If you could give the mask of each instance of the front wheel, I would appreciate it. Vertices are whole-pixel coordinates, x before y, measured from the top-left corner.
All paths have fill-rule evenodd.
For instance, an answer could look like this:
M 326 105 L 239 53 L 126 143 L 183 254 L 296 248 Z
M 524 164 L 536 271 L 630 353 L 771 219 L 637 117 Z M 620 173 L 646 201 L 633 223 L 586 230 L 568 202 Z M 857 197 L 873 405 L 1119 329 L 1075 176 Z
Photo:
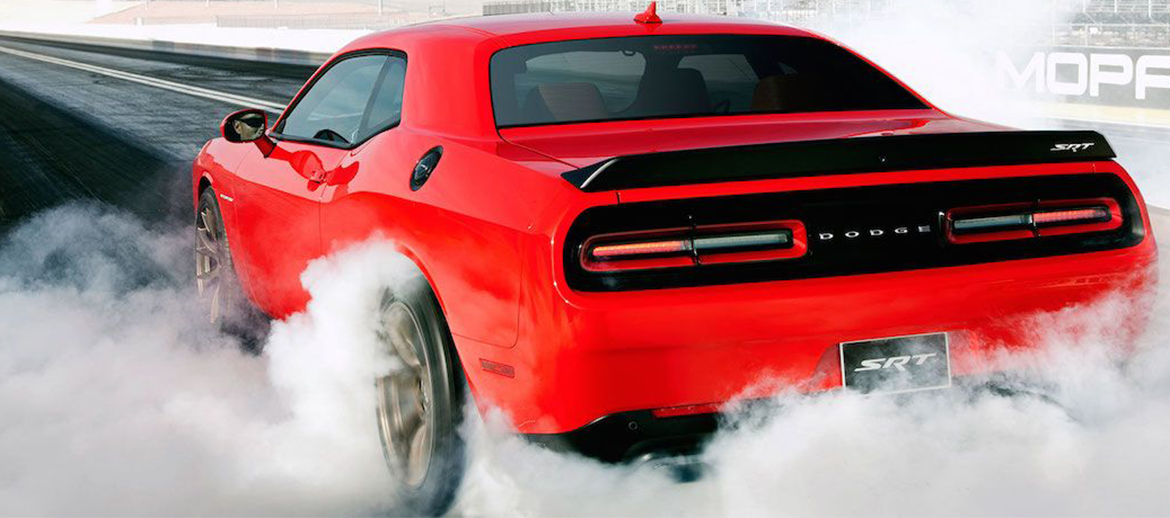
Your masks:
M 385 297 L 382 305 L 379 339 L 390 355 L 397 359 L 397 367 L 377 378 L 377 421 L 384 454 L 392 475 L 396 494 L 409 513 L 424 515 L 441 515 L 451 507 L 465 470 L 464 443 L 459 434 L 465 394 L 465 379 L 444 317 L 434 294 L 424 279 L 420 277 L 409 283 L 407 287 Z
M 213 188 L 208 187 L 200 195 L 195 224 L 196 238 L 194 254 L 197 291 L 204 318 L 221 330 L 240 338 L 247 349 L 257 350 L 268 325 L 268 320 L 247 299 L 242 290 L 236 275 L 230 247 L 224 225 L 224 220 Z

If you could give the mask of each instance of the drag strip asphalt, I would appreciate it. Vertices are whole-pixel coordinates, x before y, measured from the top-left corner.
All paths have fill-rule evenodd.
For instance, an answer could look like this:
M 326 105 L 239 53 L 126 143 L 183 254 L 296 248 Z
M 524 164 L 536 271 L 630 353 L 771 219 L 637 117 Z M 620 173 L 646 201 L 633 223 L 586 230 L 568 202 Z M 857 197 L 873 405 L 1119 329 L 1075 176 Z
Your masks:
M 0 37 L 0 229 L 42 210 L 75 200 L 94 200 L 126 209 L 150 221 L 184 222 L 190 214 L 190 163 L 204 142 L 217 136 L 219 121 L 228 113 L 248 106 L 278 113 L 314 70 L 309 67 L 253 63 L 235 60 L 203 58 L 34 43 Z

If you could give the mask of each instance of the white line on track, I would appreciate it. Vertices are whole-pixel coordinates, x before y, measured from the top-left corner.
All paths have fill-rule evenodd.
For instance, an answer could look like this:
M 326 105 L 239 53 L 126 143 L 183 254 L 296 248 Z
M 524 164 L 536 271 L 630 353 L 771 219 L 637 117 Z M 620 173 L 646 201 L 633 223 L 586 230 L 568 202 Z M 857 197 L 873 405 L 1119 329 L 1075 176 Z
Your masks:
M 259 108 L 277 114 L 281 113 L 284 109 L 285 105 L 248 97 L 155 78 L 75 61 L 0 46 L 0 52 L 16 56 L 94 73 L 171 91 L 191 96 L 203 98 L 247 108 Z

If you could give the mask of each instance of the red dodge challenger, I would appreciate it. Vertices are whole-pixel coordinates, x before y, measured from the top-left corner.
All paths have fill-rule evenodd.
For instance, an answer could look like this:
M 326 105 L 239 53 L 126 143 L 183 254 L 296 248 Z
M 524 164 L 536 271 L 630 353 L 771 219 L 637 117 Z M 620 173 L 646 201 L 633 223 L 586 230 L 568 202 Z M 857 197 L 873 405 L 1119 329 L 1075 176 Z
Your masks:
M 1029 346 L 1020 318 L 1092 300 L 1108 292 L 1150 287 L 1156 250 L 1143 200 L 1107 142 L 1096 132 L 1019 131 L 949 115 L 854 51 L 803 29 L 739 19 L 646 13 L 506 16 L 442 21 L 369 35 L 348 45 L 325 63 L 271 126 L 262 110 L 232 113 L 194 163 L 198 284 L 211 318 L 227 327 L 238 326 L 250 306 L 276 318 L 302 310 L 308 298 L 298 279 L 309 261 L 379 234 L 388 237 L 418 266 L 416 283 L 385 297 L 382 337 L 406 367 L 379 379 L 378 428 L 401 494 L 419 512 L 442 512 L 449 504 L 463 472 L 463 444 L 457 433 L 466 392 L 482 407 L 503 408 L 521 435 L 611 462 L 693 452 L 716 427 L 719 405 L 734 398 L 765 396 L 768 388 L 813 392 L 839 388 L 890 392 L 946 388 L 955 380 L 988 374 L 990 350 Z

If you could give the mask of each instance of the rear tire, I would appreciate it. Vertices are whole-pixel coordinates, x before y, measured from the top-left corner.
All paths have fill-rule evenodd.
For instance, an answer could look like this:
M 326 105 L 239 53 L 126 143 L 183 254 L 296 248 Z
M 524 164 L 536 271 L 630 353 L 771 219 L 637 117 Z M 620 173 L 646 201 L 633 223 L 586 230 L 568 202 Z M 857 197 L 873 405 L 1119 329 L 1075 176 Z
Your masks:
M 201 193 L 195 220 L 196 241 L 195 248 L 196 283 L 204 317 L 222 331 L 240 339 L 246 349 L 258 352 L 268 329 L 269 321 L 247 298 L 240 285 L 234 266 L 232 255 L 223 220 L 214 189 L 209 187 Z
M 445 318 L 434 294 L 423 277 L 418 277 L 396 292 L 385 296 L 382 305 L 379 338 L 391 355 L 401 362 L 397 368 L 376 379 L 378 397 L 377 422 L 386 461 L 392 474 L 395 492 L 406 513 L 429 516 L 442 515 L 450 509 L 465 472 L 465 445 L 459 431 L 463 416 L 466 382 Z

